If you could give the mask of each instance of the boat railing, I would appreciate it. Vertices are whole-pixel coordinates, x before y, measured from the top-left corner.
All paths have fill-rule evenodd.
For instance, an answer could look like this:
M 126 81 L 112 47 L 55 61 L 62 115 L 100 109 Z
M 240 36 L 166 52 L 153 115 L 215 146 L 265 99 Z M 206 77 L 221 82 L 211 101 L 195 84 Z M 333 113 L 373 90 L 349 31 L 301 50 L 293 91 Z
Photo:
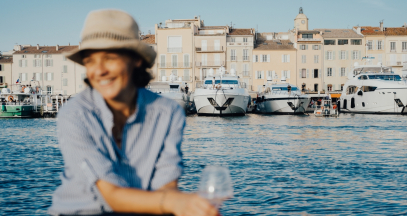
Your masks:
M 161 88 L 155 88 L 151 89 L 148 89 L 151 91 L 157 93 L 178 93 L 183 91 L 179 89 L 175 89 Z
M 18 101 L 16 102 L 0 102 L 0 105 L 32 105 L 32 103 L 28 102 L 22 102 Z

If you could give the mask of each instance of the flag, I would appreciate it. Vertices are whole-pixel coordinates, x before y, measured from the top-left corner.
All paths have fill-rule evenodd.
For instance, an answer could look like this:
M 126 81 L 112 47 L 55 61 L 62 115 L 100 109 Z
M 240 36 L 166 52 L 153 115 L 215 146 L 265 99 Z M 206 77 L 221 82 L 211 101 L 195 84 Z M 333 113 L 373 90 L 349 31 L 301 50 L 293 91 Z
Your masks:
M 17 83 L 19 83 L 19 77 L 16 82 Z

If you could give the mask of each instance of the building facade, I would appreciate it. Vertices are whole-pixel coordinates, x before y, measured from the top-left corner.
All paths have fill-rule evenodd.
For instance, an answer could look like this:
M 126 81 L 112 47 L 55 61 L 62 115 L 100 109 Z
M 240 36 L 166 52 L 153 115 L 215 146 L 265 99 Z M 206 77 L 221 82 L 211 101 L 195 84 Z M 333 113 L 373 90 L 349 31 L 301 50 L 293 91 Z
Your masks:
M 78 48 L 78 46 L 38 46 L 18 46 L 13 55 L 13 59 L 11 80 L 12 84 L 18 82 L 24 85 L 28 85 L 32 81 L 38 82 L 44 92 L 45 91 L 50 94 L 59 94 L 72 95 L 81 92 L 86 86 L 83 81 L 86 76 L 86 71 L 84 67 L 67 59 L 63 54 L 63 53 L 71 51 Z
M 385 47 L 384 47 L 386 54 L 386 66 L 391 66 L 394 72 L 401 75 L 402 73 L 403 62 L 407 62 L 407 24 L 402 27 L 388 27 L 384 28 L 385 36 Z
M 12 68 L 13 58 L 10 56 L 1 56 L 0 54 L 0 90 L 3 88 L 8 88 L 12 83 Z

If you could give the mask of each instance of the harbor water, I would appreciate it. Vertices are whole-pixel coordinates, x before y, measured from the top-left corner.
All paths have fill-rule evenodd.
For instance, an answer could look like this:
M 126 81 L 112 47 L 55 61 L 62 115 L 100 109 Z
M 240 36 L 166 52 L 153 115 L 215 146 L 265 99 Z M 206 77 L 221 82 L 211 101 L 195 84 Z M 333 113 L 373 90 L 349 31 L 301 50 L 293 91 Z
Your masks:
M 185 169 L 179 183 L 181 190 L 193 192 L 197 190 L 201 172 L 206 165 L 221 165 L 229 168 L 234 186 L 234 196 L 223 204 L 221 211 L 222 215 L 302 215 L 306 214 L 339 215 L 407 215 L 407 116 L 383 115 L 360 115 L 342 114 L 337 118 L 319 118 L 312 116 L 279 116 L 250 114 L 242 117 L 205 117 L 191 116 L 187 117 L 183 148 Z M 60 182 L 59 177 L 63 164 L 56 137 L 56 119 L 0 119 L 0 215 L 44 215 L 51 202 L 51 195 Z

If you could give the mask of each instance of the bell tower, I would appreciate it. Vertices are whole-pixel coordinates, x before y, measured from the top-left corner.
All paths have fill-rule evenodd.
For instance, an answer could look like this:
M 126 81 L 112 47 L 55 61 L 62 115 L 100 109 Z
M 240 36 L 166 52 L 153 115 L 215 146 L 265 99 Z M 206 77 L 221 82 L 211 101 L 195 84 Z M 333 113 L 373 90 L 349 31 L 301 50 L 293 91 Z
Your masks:
M 299 13 L 294 20 L 294 25 L 295 29 L 300 30 L 308 30 L 308 19 L 306 15 L 304 14 L 303 13 L 303 8 L 301 7 L 300 6 Z

